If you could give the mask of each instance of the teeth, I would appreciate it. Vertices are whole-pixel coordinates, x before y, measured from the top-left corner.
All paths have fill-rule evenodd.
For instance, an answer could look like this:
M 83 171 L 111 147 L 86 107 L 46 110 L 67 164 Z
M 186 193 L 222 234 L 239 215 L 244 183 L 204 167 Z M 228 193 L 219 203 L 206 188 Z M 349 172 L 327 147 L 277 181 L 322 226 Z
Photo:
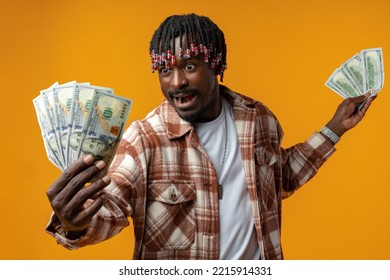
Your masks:
M 182 104 L 184 100 L 183 101 L 183 97 L 179 96 L 180 97 L 176 97 L 176 98 L 178 102 L 178 103 Z
M 191 99 L 192 99 L 193 96 L 190 97 L 190 95 L 186 95 L 184 96 L 177 96 L 173 98 L 175 98 L 177 103 L 179 104 L 183 104 L 187 102 Z

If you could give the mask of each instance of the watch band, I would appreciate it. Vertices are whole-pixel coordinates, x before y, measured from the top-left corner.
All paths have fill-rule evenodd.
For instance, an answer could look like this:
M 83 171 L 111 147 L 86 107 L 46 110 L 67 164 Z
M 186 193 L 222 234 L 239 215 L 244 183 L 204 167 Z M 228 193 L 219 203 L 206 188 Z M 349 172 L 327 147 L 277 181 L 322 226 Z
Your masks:
M 335 144 L 340 140 L 340 137 L 335 133 L 327 127 L 325 125 L 321 130 L 322 133 L 326 136 Z

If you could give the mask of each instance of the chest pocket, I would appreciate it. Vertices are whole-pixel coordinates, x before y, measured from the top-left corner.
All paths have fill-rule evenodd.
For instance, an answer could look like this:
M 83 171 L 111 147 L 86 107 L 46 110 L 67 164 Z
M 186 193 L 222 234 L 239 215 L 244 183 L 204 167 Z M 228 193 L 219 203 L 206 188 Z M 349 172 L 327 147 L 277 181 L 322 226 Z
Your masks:
M 144 245 L 150 250 L 155 251 L 165 249 L 185 249 L 191 246 L 195 238 L 195 212 L 194 208 L 195 192 L 195 184 L 191 181 L 187 181 L 177 180 L 173 181 L 169 180 L 159 180 L 150 182 L 148 190 L 146 216 L 145 228 Z
M 264 211 L 268 211 L 274 209 L 278 204 L 277 194 L 275 182 L 275 165 L 277 158 L 273 150 L 268 149 L 264 147 L 260 147 L 255 149 L 255 156 L 257 180 L 257 184 L 259 187 L 258 192 L 260 199 L 261 207 Z

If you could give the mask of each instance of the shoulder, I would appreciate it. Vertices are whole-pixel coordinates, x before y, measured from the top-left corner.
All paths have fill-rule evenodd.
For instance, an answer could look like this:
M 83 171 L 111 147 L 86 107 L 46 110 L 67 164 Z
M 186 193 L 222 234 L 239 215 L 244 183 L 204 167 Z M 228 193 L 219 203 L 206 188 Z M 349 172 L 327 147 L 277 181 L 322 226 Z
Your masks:
M 249 110 L 254 109 L 258 118 L 275 119 L 276 121 L 276 115 L 275 117 L 274 113 L 269 109 L 270 108 L 260 101 L 252 98 L 245 94 L 240 93 L 232 90 L 228 88 L 225 86 L 220 85 L 220 88 L 221 92 L 233 107 L 238 107 L 240 108 Z
M 275 137 L 277 140 L 283 136 L 283 132 L 278 120 L 274 113 L 270 109 L 269 107 L 260 101 L 252 98 L 245 94 L 239 93 L 231 90 L 224 86 L 220 86 L 221 92 L 233 107 L 234 108 L 236 120 L 239 119 L 244 121 L 248 119 L 249 114 L 254 114 L 254 118 L 255 122 L 256 132 L 269 137 Z
M 154 134 L 155 134 L 162 130 L 163 126 L 161 115 L 160 113 L 162 104 L 160 105 L 147 114 L 147 115 L 144 119 L 136 120 L 132 121 L 130 125 L 124 133 L 122 138 L 130 143 L 135 138 L 147 138 Z

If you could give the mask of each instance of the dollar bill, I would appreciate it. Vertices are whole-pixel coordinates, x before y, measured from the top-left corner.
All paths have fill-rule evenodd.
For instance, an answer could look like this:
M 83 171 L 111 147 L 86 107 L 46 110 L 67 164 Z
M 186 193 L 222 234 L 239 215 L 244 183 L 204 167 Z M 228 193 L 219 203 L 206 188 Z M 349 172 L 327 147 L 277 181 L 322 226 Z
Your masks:
M 362 93 L 357 86 L 352 80 L 351 78 L 346 75 L 343 69 L 344 68 L 337 68 L 332 74 L 329 78 L 326 83 L 326 87 L 327 86 L 338 93 L 340 95 L 346 98 L 347 97 L 355 97 L 361 95 Z
M 76 85 L 89 85 L 89 82 L 83 83 L 76 83 L 76 81 L 72 81 L 64 84 L 53 87 L 53 91 L 55 108 L 55 114 L 57 125 L 59 129 L 59 134 L 60 142 L 63 153 L 64 159 L 63 159 L 65 166 L 69 166 L 70 162 L 68 156 L 68 152 L 69 144 L 68 146 L 69 133 L 72 123 L 72 107 L 73 97 Z
M 67 143 L 68 148 L 67 153 L 68 165 L 78 158 L 79 158 L 80 154 L 80 148 L 81 140 L 83 137 L 83 133 L 85 133 L 88 123 L 89 116 L 92 106 L 92 102 L 94 95 L 98 92 L 103 92 L 111 95 L 114 93 L 113 89 L 108 88 L 104 87 L 99 87 L 90 85 L 86 85 L 76 84 L 74 89 L 74 93 L 72 103 L 70 125 L 68 132 L 68 136 Z
M 51 138 L 54 134 L 49 124 L 48 117 L 45 109 L 43 100 L 43 96 L 40 95 L 34 99 L 33 98 L 33 103 L 36 113 L 43 140 L 46 153 L 49 160 L 57 167 L 61 170 L 64 170 L 64 166 L 62 165 L 57 152 L 57 146 Z
M 370 92 L 372 96 L 376 95 L 383 87 L 384 83 L 384 73 L 383 54 L 381 48 L 373 48 L 371 49 L 365 49 L 356 54 L 345 62 L 338 68 L 334 71 L 325 84 L 329 88 L 344 98 L 359 96 L 364 94 Z M 360 109 L 363 105 L 362 103 L 359 107 Z
M 132 103 L 130 99 L 125 98 L 109 94 L 102 91 L 98 91 L 93 95 L 92 108 L 89 115 L 88 122 L 81 141 L 80 150 L 80 155 L 91 154 L 105 162 L 107 167 L 109 166 L 115 154 L 119 142 L 122 136 L 126 123 L 126 122 Z
M 54 88 L 49 88 L 49 89 L 41 91 L 41 95 L 44 103 L 44 107 L 46 110 L 49 125 L 51 129 L 50 130 L 49 140 L 59 158 L 61 164 L 65 169 L 66 165 L 64 153 L 62 148 L 60 139 L 61 139 L 59 122 L 58 120 L 57 107 L 56 105 L 58 102 L 54 93 Z
M 342 65 L 343 73 L 349 77 L 359 89 L 359 91 L 362 95 L 365 91 L 365 87 L 364 70 L 362 63 L 362 60 L 360 54 L 355 54 L 353 57 L 348 60 Z
M 93 154 L 96 158 L 104 160 L 108 167 L 114 156 L 118 144 L 122 136 L 132 103 L 130 99 L 114 96 L 114 90 L 110 88 L 90 85 L 89 83 L 79 83 L 73 81 L 68 83 L 60 85 L 57 82 L 47 89 L 40 91 L 40 95 L 32 100 L 36 113 L 46 153 L 50 161 L 58 168 L 63 171 L 80 156 L 88 154 Z M 105 172 L 94 180 L 104 175 Z
M 381 48 L 374 48 L 361 51 L 361 55 L 364 69 L 365 81 L 366 81 L 365 88 L 365 92 L 370 92 L 375 95 L 382 89 L 384 82 L 384 75 L 383 56 Z
M 337 85 L 332 82 L 333 81 L 328 80 L 325 85 L 337 94 L 341 96 L 341 97 L 345 99 L 346 98 L 348 98 L 348 96 L 344 93 L 342 89 L 340 89 Z
M 67 167 L 69 165 L 68 152 L 68 139 L 69 131 L 71 124 L 72 111 L 71 113 L 75 84 L 75 83 L 68 84 L 59 86 L 53 88 L 53 91 L 56 109 L 57 120 L 60 131 L 59 138 L 60 136 L 60 142 L 64 157 L 64 162 Z

